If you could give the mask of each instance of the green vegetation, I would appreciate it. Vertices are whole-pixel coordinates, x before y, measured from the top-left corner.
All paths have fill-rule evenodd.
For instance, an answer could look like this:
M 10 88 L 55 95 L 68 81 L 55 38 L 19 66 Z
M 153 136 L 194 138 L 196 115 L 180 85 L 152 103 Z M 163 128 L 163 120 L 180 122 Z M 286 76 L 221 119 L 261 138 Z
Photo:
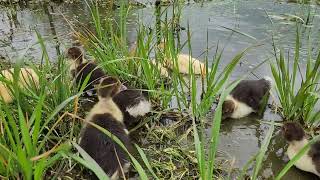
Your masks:
M 221 58 L 224 52 L 217 44 L 216 54 L 211 61 L 207 51 L 205 58 L 206 73 L 200 76 L 180 74 L 177 64 L 177 56 L 185 45 L 191 50 L 192 42 L 189 28 L 187 28 L 188 39 L 184 42 L 180 42 L 179 34 L 175 33 L 178 28 L 182 7 L 180 3 L 174 1 L 172 11 L 173 17 L 168 19 L 167 10 L 156 9 L 157 20 L 153 30 L 138 22 L 136 46 L 133 52 L 128 51 L 127 36 L 127 18 L 130 14 L 130 8 L 123 2 L 118 11 L 110 11 L 110 16 L 102 19 L 97 6 L 91 2 L 87 2 L 94 26 L 94 32 L 82 27 L 73 27 L 81 32 L 73 32 L 84 46 L 85 50 L 108 74 L 119 77 L 121 81 L 127 83 L 131 86 L 148 92 L 154 105 L 154 112 L 129 132 L 136 134 L 136 143 L 137 154 L 129 154 L 134 169 L 139 175 L 141 179 L 216 179 L 220 178 L 231 179 L 231 171 L 224 169 L 216 158 L 219 141 L 222 111 L 222 102 L 231 91 L 247 74 L 228 85 L 231 75 L 241 59 L 252 47 L 247 47 L 232 58 L 229 64 L 222 66 Z M 1 103 L 0 108 L 0 178 L 19 179 L 40 179 L 46 176 L 50 176 L 54 179 L 63 177 L 77 179 L 86 178 L 89 170 L 103 180 L 109 178 L 87 153 L 76 143 L 87 109 L 85 99 L 79 100 L 85 84 L 80 87 L 78 92 L 71 82 L 66 61 L 63 56 L 59 57 L 57 64 L 50 63 L 44 41 L 38 32 L 38 44 L 44 54 L 40 66 L 33 66 L 40 78 L 40 86 L 22 90 L 17 84 L 18 72 L 23 63 L 15 65 L 15 80 L 12 84 L 2 78 L 0 80 L 11 88 L 16 101 L 8 105 Z M 285 120 L 301 121 L 308 125 L 318 125 L 320 117 L 320 111 L 315 108 L 319 100 L 320 56 L 320 51 L 314 60 L 310 45 L 307 58 L 307 65 L 304 71 L 300 66 L 300 45 L 301 33 L 297 27 L 296 44 L 293 62 L 274 44 L 275 62 L 270 64 L 275 83 L 275 88 L 281 105 L 280 112 Z M 258 179 L 275 128 L 273 121 L 258 152 L 248 163 L 237 176 L 245 178 L 249 168 L 254 169 L 250 179 Z M 170 73 L 170 78 L 162 76 L 158 68 L 158 64 L 162 64 L 167 58 L 172 59 L 174 65 Z M 287 164 L 277 177 L 279 179 L 284 175 L 298 158 L 308 149 L 309 144 L 294 159 Z M 218 97 L 220 97 L 212 121 L 205 121 L 206 116 Z M 111 137 L 111 133 L 100 127 L 91 123 L 95 127 Z M 167 126 L 164 122 L 167 117 L 174 121 Z M 177 109 L 170 107 L 172 100 L 176 101 Z M 124 147 L 119 139 L 113 137 L 114 141 Z M 154 63 L 150 63 L 154 56 Z M 115 19 L 116 12 L 119 18 Z M 210 68 L 208 61 L 212 62 Z
M 38 179 L 44 176 L 47 170 L 61 159 L 61 154 L 56 153 L 70 149 L 65 140 L 69 138 L 70 133 L 61 134 L 61 136 L 54 131 L 66 114 L 62 114 L 62 110 L 67 112 L 69 108 L 68 103 L 72 101 L 75 96 L 71 96 L 70 87 L 66 86 L 70 80 L 65 78 L 64 70 L 60 69 L 50 71 L 48 61 L 41 65 L 40 71 L 34 68 L 40 78 L 40 87 L 31 87 L 22 90 L 17 84 L 20 67 L 17 63 L 13 76 L 14 80 L 12 84 L 2 78 L 2 82 L 12 89 L 12 92 L 16 100 L 14 104 L 8 105 L 1 103 L 0 107 L 1 127 L 1 135 L 0 140 L 1 144 L 0 159 L 0 171 L 1 177 L 5 177 L 15 179 L 21 178 L 26 179 Z M 58 61 L 58 67 L 63 67 L 63 61 Z M 47 73 L 54 76 L 47 77 Z M 40 38 L 38 43 L 43 44 Z
M 317 110 L 316 106 L 318 102 L 319 98 L 319 94 L 320 90 L 318 85 L 320 76 L 320 50 L 315 58 L 315 60 L 312 54 L 310 45 L 308 48 L 308 54 L 306 58 L 306 64 L 305 70 L 301 69 L 301 61 L 302 57 L 300 55 L 300 33 L 298 28 L 297 30 L 296 41 L 296 45 L 293 58 L 293 63 L 290 59 L 290 53 L 286 58 L 282 49 L 278 54 L 278 49 L 274 49 L 276 59 L 276 63 L 270 63 L 270 65 L 275 82 L 277 94 L 279 98 L 282 110 L 281 111 L 283 118 L 287 120 L 300 121 L 306 124 L 310 125 L 319 123 L 320 115 L 320 110 Z

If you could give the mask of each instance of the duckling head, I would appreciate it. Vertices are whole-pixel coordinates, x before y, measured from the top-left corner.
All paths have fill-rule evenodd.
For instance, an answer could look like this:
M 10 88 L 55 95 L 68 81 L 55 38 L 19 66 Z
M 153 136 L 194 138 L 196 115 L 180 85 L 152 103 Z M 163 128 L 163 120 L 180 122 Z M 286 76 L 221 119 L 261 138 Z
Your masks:
M 109 99 L 111 98 L 120 92 L 121 84 L 121 83 L 117 78 L 113 77 L 105 77 L 100 80 L 100 83 L 98 89 L 98 96 L 99 100 L 105 99 Z
M 156 0 L 155 2 L 155 6 L 158 7 L 161 3 L 161 1 L 160 0 Z
M 74 47 L 69 48 L 66 53 L 66 57 L 69 59 L 73 60 L 76 64 L 81 64 L 83 61 L 83 54 L 82 50 L 78 47 L 74 46 Z
M 231 117 L 232 114 L 235 110 L 236 106 L 234 101 L 232 100 L 227 100 L 223 102 L 222 109 L 222 119 L 225 119 Z
M 293 122 L 286 122 L 288 123 L 284 123 L 281 129 L 282 134 L 287 141 L 289 142 L 300 141 L 304 139 L 305 135 L 305 133 L 303 129 L 300 124 Z

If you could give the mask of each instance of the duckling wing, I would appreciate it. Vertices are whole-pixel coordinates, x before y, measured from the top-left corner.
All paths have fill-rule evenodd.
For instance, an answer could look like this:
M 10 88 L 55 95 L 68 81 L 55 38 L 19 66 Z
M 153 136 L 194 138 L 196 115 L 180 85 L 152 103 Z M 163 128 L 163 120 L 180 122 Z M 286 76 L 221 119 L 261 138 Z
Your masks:
M 80 146 L 98 163 L 107 174 L 112 175 L 119 167 L 119 161 L 121 166 L 128 162 L 127 157 L 127 153 L 116 143 L 115 143 L 113 139 L 94 127 L 89 124 L 84 131 L 81 138 Z M 130 139 L 127 135 L 124 130 L 124 126 L 113 118 L 112 114 L 98 114 L 93 117 L 92 122 L 109 131 L 113 135 L 119 138 L 120 140 L 125 146 L 131 152 L 131 144 Z
M 76 84 L 81 86 L 84 82 L 86 78 L 89 74 L 91 74 L 89 80 L 85 89 L 83 90 L 86 91 L 92 89 L 93 89 L 94 85 L 99 83 L 100 78 L 104 77 L 106 76 L 105 72 L 94 63 L 92 62 L 87 62 L 89 63 L 84 63 L 78 66 L 76 72 Z
M 146 100 L 146 98 L 140 90 L 127 89 L 120 92 L 115 96 L 113 97 L 113 101 L 118 105 L 121 110 L 125 110 L 126 108 L 134 106 L 138 104 L 139 104 L 140 101 Z
M 138 122 L 139 117 L 145 116 L 147 113 L 151 111 L 151 104 L 148 99 L 143 93 L 142 91 L 138 90 L 127 89 L 118 93 L 117 95 L 113 97 L 113 101 L 117 104 L 120 109 L 124 114 L 124 123 L 126 127 L 130 127 L 134 124 Z

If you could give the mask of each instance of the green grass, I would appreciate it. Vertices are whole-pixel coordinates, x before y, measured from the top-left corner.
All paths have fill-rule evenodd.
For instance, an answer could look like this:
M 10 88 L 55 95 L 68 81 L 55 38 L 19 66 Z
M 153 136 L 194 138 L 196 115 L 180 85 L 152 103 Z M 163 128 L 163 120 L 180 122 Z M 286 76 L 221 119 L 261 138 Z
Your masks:
M 282 117 L 286 120 L 300 121 L 308 125 L 318 124 L 320 117 L 320 111 L 316 107 L 318 103 L 319 97 L 315 94 L 319 94 L 320 90 L 318 85 L 320 76 L 320 51 L 318 51 L 316 57 L 313 57 L 310 45 L 308 48 L 308 54 L 306 58 L 306 66 L 304 66 L 305 70 L 302 70 L 301 64 L 305 62 L 301 61 L 302 57 L 300 55 L 300 40 L 302 35 L 297 27 L 296 40 L 296 46 L 294 52 L 293 59 L 293 63 L 289 57 L 285 57 L 283 50 L 280 49 L 279 54 L 277 49 L 274 49 L 276 59 L 275 63 L 270 63 L 270 65 L 275 82 L 275 87 L 280 103 L 282 109 L 281 113 Z
M 222 103 L 225 98 L 241 79 L 245 78 L 246 74 L 229 84 L 230 77 L 239 62 L 254 46 L 246 48 L 233 57 L 228 65 L 223 66 L 222 58 L 224 51 L 217 45 L 214 58 L 205 53 L 205 62 L 208 74 L 201 76 L 179 74 L 177 63 L 177 57 L 183 47 L 188 47 L 190 57 L 192 46 L 190 27 L 187 27 L 187 38 L 186 42 L 181 42 L 175 30 L 180 20 L 183 6 L 175 1 L 172 9 L 156 10 L 157 21 L 154 29 L 150 30 L 142 22 L 138 22 L 136 46 L 134 53 L 128 51 L 127 29 L 126 24 L 132 9 L 121 1 L 120 9 L 116 11 L 110 10 L 110 17 L 116 16 L 121 18 L 102 18 L 98 8 L 93 2 L 87 0 L 95 30 L 91 31 L 83 27 L 74 27 L 80 29 L 79 38 L 84 45 L 86 52 L 110 75 L 116 76 L 133 87 L 147 91 L 155 107 L 152 115 L 143 119 L 139 125 L 129 131 L 137 134 L 136 154 L 128 154 L 132 163 L 133 171 L 137 173 L 141 179 L 204 179 L 231 178 L 230 174 L 224 175 L 227 170 L 221 168 L 216 157 L 219 143 L 219 136 L 221 124 Z M 0 178 L 21 179 L 40 179 L 48 175 L 54 179 L 61 178 L 78 179 L 87 177 L 89 170 L 102 179 L 109 179 L 93 159 L 77 144 L 78 135 L 86 113 L 88 109 L 79 97 L 86 83 L 79 87 L 72 86 L 65 60 L 61 55 L 55 65 L 50 62 L 44 41 L 38 32 L 38 43 L 43 53 L 40 66 L 31 66 L 38 74 L 40 78 L 40 88 L 32 87 L 23 90 L 17 86 L 17 75 L 22 63 L 15 65 L 15 81 L 11 83 L 0 79 L 11 87 L 16 101 L 12 104 L 6 105 L 1 102 L 0 109 L 1 126 L 3 131 L 0 137 Z M 317 124 L 320 117 L 320 113 L 314 110 L 319 98 L 319 90 L 318 86 L 319 78 L 320 54 L 314 59 L 309 50 L 306 70 L 302 71 L 300 65 L 300 44 L 301 34 L 298 28 L 293 64 L 284 54 L 283 50 L 279 51 L 275 48 L 276 63 L 270 63 L 271 71 L 275 81 L 275 87 L 282 109 L 282 116 L 287 120 L 302 121 L 309 125 Z M 269 130 L 258 152 L 243 169 L 239 177 L 243 177 L 251 166 L 253 170 L 250 179 L 258 179 L 274 130 L 274 124 L 271 123 Z M 161 64 L 168 58 L 172 60 L 174 65 L 169 78 L 162 77 L 156 64 Z M 204 120 L 219 94 L 221 95 L 212 120 Z M 289 170 L 293 163 L 302 154 L 298 154 L 276 177 L 280 179 Z M 100 127 L 91 123 L 95 127 L 111 138 L 111 133 Z M 112 136 L 115 142 L 125 149 L 122 143 L 119 139 Z M 174 121 L 166 125 L 162 121 L 167 117 Z M 170 104 L 174 98 L 178 104 L 174 109 Z M 165 42 L 163 48 L 157 47 L 161 41 Z M 167 14 L 171 10 L 174 17 L 170 18 Z M 150 64 L 151 59 L 155 59 L 156 65 Z M 301 84 L 298 80 L 299 76 L 304 78 Z M 240 32 L 234 31 L 248 37 L 252 36 Z M 210 131 L 210 136 L 206 135 L 206 131 Z M 200 92 L 202 97 L 199 101 Z
M 40 87 L 29 87 L 26 89 L 19 88 L 17 84 L 20 67 L 17 65 L 13 74 L 14 78 L 13 84 L 3 80 L 2 82 L 10 87 L 15 98 L 14 104 L 7 105 L 1 101 L 0 110 L 1 126 L 4 130 L 0 138 L 0 145 L 1 149 L 0 158 L 1 162 L 0 172 L 1 176 L 15 179 L 19 178 L 28 179 L 39 179 L 45 175 L 46 170 L 61 159 L 61 155 L 56 152 L 69 147 L 59 140 L 55 140 L 51 139 L 51 133 L 57 124 L 52 123 L 59 117 L 60 111 L 64 108 L 68 108 L 64 102 L 61 106 L 54 107 L 54 104 L 62 100 L 60 96 L 51 95 L 49 89 L 54 89 L 64 83 L 53 80 L 49 82 L 46 80 L 44 68 L 35 71 L 39 73 L 40 81 Z M 50 141 L 56 141 L 53 146 Z
M 204 129 L 204 122 L 201 122 L 199 126 L 194 123 L 206 115 L 218 95 L 224 86 L 228 81 L 229 77 L 240 60 L 244 55 L 248 49 L 245 50 L 234 57 L 230 64 L 225 67 L 221 72 L 218 69 L 223 52 L 219 51 L 217 55 L 213 60 L 214 62 L 210 68 L 212 70 L 203 78 L 204 83 L 202 85 L 204 90 L 203 95 L 204 98 L 200 101 L 195 99 L 199 94 L 196 81 L 199 77 L 192 75 L 183 76 L 179 71 L 177 64 L 177 56 L 181 49 L 185 45 L 191 48 L 191 37 L 188 29 L 188 40 L 180 47 L 176 45 L 174 31 L 175 25 L 181 11 L 179 6 L 177 6 L 177 15 L 173 22 L 166 17 L 164 20 L 159 18 L 160 30 L 154 30 L 149 33 L 143 24 L 139 24 L 138 30 L 136 50 L 133 57 L 127 50 L 126 37 L 123 33 L 126 25 L 126 18 L 131 11 L 120 8 L 119 14 L 120 18 L 120 27 L 114 25 L 113 21 L 106 21 L 105 24 L 101 23 L 98 9 L 91 6 L 91 12 L 93 20 L 95 24 L 95 32 L 86 31 L 82 33 L 82 39 L 88 51 L 100 65 L 108 74 L 120 77 L 122 81 L 126 81 L 137 88 L 148 89 L 151 98 L 157 100 L 162 109 L 171 108 L 167 105 L 173 97 L 177 100 L 178 110 L 183 111 L 190 112 L 191 118 L 194 122 L 192 133 L 196 134 L 198 128 L 200 131 L 200 137 L 195 136 L 195 146 L 196 154 L 189 154 L 193 150 L 189 148 L 173 149 L 166 145 L 153 153 L 149 154 L 151 158 L 157 155 L 170 161 L 171 165 L 160 164 L 152 158 L 148 163 L 148 154 L 142 157 L 149 170 L 154 169 L 155 173 L 151 173 L 150 175 L 166 178 L 185 178 L 189 176 L 199 176 L 210 179 L 216 176 L 214 169 L 215 161 L 214 159 L 217 148 L 221 114 L 216 116 L 212 128 L 212 140 L 209 140 L 210 149 L 207 151 L 208 157 L 204 151 L 206 151 L 202 145 L 206 140 L 203 135 Z M 160 76 L 159 71 L 149 62 L 152 52 L 156 53 L 156 63 L 160 63 L 164 62 L 166 57 L 172 59 L 174 65 L 170 77 L 171 86 L 165 85 L 168 80 Z M 193 174 L 195 169 L 191 170 L 184 170 L 178 174 L 175 170 L 178 160 L 186 156 L 190 158 L 193 157 L 193 161 L 198 157 L 199 173 Z M 160 49 L 157 48 L 156 39 L 162 39 L 164 42 L 164 47 Z M 164 140 L 163 136 L 172 131 L 157 132 L 163 135 L 157 138 Z M 170 139 L 177 136 L 180 139 L 188 135 L 184 134 L 179 137 L 175 132 L 171 137 L 167 137 Z M 153 134 L 154 129 L 150 127 L 147 134 Z M 230 92 L 235 83 L 225 92 Z M 147 152 L 153 147 L 143 148 Z M 103 37 L 102 34 L 111 35 L 107 38 Z M 158 123 L 156 118 L 150 123 Z M 170 142 L 179 146 L 180 142 Z M 191 98 L 191 103 L 187 101 L 189 95 Z M 163 12 L 157 15 L 167 16 Z M 206 164 L 204 168 L 201 164 Z M 172 175 L 172 171 L 176 173 Z M 208 59 L 205 63 L 208 64 Z M 191 73 L 194 70 L 190 69 Z M 221 109 L 221 102 L 219 106 Z

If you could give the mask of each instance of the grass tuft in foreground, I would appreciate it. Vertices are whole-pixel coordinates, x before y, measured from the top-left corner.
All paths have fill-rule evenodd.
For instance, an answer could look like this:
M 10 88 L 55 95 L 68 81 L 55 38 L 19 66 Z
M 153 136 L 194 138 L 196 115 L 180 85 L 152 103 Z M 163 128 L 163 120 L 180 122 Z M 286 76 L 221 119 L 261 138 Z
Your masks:
M 276 63 L 270 63 L 270 65 L 275 82 L 275 87 L 282 109 L 281 113 L 282 117 L 286 120 L 300 121 L 308 125 L 313 125 L 317 126 L 319 124 L 320 116 L 320 111 L 317 107 L 319 98 L 320 89 L 319 85 L 320 71 L 320 50 L 314 58 L 309 44 L 306 60 L 303 63 L 300 53 L 300 44 L 301 34 L 298 27 L 297 29 L 296 36 L 296 45 L 293 57 L 293 62 L 290 58 L 290 54 L 288 52 L 288 57 L 285 56 L 283 50 L 278 53 L 278 49 L 274 49 L 276 59 Z M 311 39 L 309 39 L 309 43 L 311 43 Z M 305 64 L 302 67 L 301 64 Z

